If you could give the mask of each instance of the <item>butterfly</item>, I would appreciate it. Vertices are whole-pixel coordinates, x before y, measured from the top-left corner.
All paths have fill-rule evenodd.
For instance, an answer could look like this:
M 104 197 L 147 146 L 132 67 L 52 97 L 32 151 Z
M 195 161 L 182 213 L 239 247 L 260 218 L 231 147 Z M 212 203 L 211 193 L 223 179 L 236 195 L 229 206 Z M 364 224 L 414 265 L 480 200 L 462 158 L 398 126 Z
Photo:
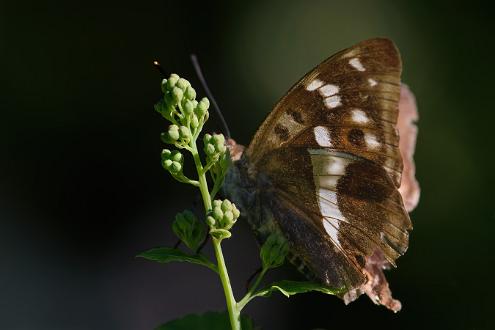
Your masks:
M 397 258 L 406 252 L 412 225 L 399 191 L 403 164 L 399 148 L 399 136 L 396 128 L 401 87 L 400 79 L 402 66 L 399 51 L 392 41 L 381 37 L 361 42 L 328 58 L 298 81 L 277 104 L 265 120 L 246 149 L 231 140 L 229 146 L 234 164 L 226 179 L 225 191 L 241 209 L 261 242 L 272 232 L 277 231 L 287 239 L 290 249 L 290 261 L 309 278 L 334 288 L 343 288 L 341 297 L 347 304 L 365 291 L 377 303 L 396 311 L 400 309 L 400 303 L 392 297 L 382 270 L 390 265 L 395 266 Z

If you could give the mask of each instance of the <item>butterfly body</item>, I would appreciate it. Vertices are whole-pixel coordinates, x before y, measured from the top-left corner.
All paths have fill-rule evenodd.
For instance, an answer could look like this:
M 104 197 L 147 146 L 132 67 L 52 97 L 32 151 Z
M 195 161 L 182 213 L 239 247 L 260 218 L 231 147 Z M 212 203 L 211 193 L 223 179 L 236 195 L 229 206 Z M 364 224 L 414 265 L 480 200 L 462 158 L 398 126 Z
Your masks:
M 396 127 L 400 94 L 401 61 L 396 46 L 388 39 L 370 39 L 338 53 L 326 60 L 300 80 L 278 103 L 258 130 L 252 142 L 245 151 L 234 156 L 234 165 L 226 179 L 225 190 L 245 215 L 261 242 L 273 231 L 279 231 L 288 240 L 293 261 L 307 276 L 334 288 L 340 288 L 346 301 L 352 300 L 365 290 L 365 286 L 378 278 L 383 268 L 395 264 L 395 260 L 408 249 L 408 233 L 412 226 L 398 189 L 401 183 L 402 161 L 398 145 L 399 139 Z M 373 286 L 373 300 L 395 310 L 400 309 L 400 303 L 387 296 L 382 287 Z

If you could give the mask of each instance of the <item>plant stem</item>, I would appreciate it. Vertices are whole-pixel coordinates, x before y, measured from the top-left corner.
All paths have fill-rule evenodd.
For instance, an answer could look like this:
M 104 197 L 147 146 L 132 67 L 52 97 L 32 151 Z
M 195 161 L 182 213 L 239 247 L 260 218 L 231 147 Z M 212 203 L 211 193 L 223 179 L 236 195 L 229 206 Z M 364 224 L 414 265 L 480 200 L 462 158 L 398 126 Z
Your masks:
M 240 317 L 240 311 L 234 297 L 221 247 L 221 240 L 218 240 L 212 237 L 213 245 L 217 262 L 218 271 L 226 299 L 226 303 L 232 330 L 241 330 Z M 210 212 L 212 208 L 212 201 L 207 182 L 205 172 L 198 151 L 194 137 L 191 141 L 191 151 L 196 167 L 198 175 L 199 187 L 202 197 L 206 213 Z
M 263 268 L 261 272 L 257 277 L 254 283 L 246 294 L 237 305 L 237 307 L 239 311 L 240 312 L 251 299 L 254 298 L 253 296 L 256 290 L 265 274 L 268 270 L 269 269 Z
M 240 311 L 235 300 L 231 286 L 227 270 L 225 264 L 221 247 L 221 242 L 214 238 L 212 239 L 216 257 L 218 264 L 218 268 L 219 274 L 225 294 L 228 312 L 232 330 L 241 330 L 240 319 Z
M 196 143 L 194 139 L 191 142 L 191 153 L 193 157 L 197 171 L 198 175 L 199 187 L 202 197 L 206 214 L 212 209 L 212 202 L 208 188 L 208 185 L 201 160 L 198 152 Z

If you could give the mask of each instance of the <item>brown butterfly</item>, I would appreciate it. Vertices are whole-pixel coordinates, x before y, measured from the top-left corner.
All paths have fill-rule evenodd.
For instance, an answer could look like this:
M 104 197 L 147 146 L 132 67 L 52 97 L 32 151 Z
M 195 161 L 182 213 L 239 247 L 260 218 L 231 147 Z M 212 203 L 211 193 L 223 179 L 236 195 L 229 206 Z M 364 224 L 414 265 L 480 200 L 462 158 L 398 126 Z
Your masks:
M 403 165 L 399 147 L 399 136 L 396 128 L 401 87 L 401 59 L 396 46 L 388 39 L 377 38 L 361 42 L 328 58 L 296 83 L 278 103 L 258 130 L 248 148 L 243 152 L 244 148 L 231 140 L 229 145 L 234 164 L 226 180 L 225 191 L 241 209 L 261 242 L 273 231 L 281 232 L 289 242 L 292 263 L 309 278 L 334 288 L 343 288 L 341 297 L 348 303 L 366 291 L 377 304 L 382 304 L 395 311 L 400 309 L 400 303 L 392 297 L 382 270 L 389 265 L 395 266 L 395 260 L 408 249 L 408 233 L 413 227 L 398 189 L 400 185 Z

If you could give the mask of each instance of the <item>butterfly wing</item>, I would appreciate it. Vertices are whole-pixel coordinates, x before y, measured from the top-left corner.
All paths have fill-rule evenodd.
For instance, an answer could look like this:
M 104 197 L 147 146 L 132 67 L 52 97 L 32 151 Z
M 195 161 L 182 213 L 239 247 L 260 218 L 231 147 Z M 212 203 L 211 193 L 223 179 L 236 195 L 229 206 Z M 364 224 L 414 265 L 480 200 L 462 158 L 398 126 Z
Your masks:
M 399 54 L 393 43 L 386 39 L 371 39 L 358 44 L 329 58 L 309 73 L 282 98 L 257 132 L 246 153 L 249 164 L 248 174 L 257 183 L 262 199 L 269 207 L 277 224 L 289 241 L 293 254 L 297 256 L 315 277 L 328 285 L 349 290 L 359 287 L 367 280 L 363 271 L 367 258 L 380 251 L 391 265 L 395 265 L 395 259 L 406 251 L 408 244 L 408 232 L 412 227 L 398 190 L 402 168 L 402 162 L 398 147 L 398 135 L 395 127 L 398 115 L 401 63 Z
M 314 128 L 318 127 L 318 139 L 316 147 L 325 147 L 355 154 L 371 160 L 383 166 L 390 174 L 396 186 L 400 186 L 400 174 L 402 170 L 402 162 L 398 148 L 398 136 L 395 126 L 397 121 L 400 90 L 401 61 L 397 48 L 390 40 L 378 38 L 365 41 L 338 53 L 323 62 L 304 77 L 281 99 L 257 132 L 246 152 L 252 165 L 256 166 L 268 152 L 289 144 L 305 144 L 305 138 L 312 138 Z

